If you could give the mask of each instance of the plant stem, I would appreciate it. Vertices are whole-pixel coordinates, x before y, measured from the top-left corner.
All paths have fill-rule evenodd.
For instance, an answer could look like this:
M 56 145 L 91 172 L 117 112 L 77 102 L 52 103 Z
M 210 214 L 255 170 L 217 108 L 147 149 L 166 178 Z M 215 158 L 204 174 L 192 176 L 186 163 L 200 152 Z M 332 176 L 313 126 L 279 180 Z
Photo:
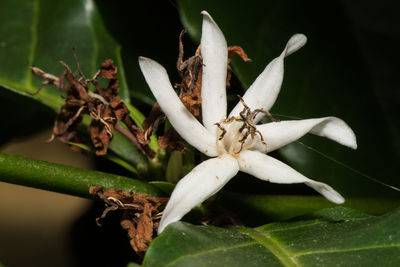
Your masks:
M 0 181 L 32 187 L 47 190 L 89 198 L 93 198 L 89 193 L 89 187 L 94 185 L 103 186 L 107 189 L 112 188 L 130 191 L 136 191 L 136 193 L 145 193 L 152 196 L 163 196 L 162 192 L 156 187 L 141 181 L 126 177 L 94 171 L 76 168 L 58 164 L 11 155 L 0 153 Z

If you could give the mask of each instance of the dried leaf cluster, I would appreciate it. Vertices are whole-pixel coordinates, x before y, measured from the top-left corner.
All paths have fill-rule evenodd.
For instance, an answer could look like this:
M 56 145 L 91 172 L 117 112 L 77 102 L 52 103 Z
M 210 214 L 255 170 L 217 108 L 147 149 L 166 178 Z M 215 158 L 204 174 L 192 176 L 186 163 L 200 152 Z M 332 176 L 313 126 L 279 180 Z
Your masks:
M 91 194 L 100 198 L 105 202 L 106 208 L 101 216 L 95 220 L 100 225 L 99 220 L 105 218 L 108 212 L 115 210 L 123 210 L 123 214 L 121 220 L 121 226 L 127 231 L 130 241 L 131 246 L 138 255 L 143 256 L 153 238 L 156 236 L 160 217 L 162 213 L 159 211 L 159 207 L 166 204 L 169 198 L 161 198 L 151 197 L 145 194 L 137 194 L 134 192 L 129 192 L 122 190 L 111 189 L 107 190 L 100 186 L 90 186 L 90 192 Z
M 137 133 L 139 129 L 129 116 L 129 111 L 127 107 L 118 95 L 120 90 L 119 83 L 117 76 L 117 68 L 110 59 L 106 60 L 92 79 L 86 79 L 81 70 L 78 59 L 75 54 L 78 68 L 79 76 L 74 73 L 66 63 L 60 62 L 66 68 L 60 77 L 49 74 L 36 67 L 31 67 L 33 73 L 45 80 L 41 86 L 52 84 L 62 90 L 66 95 L 64 98 L 65 104 L 60 107 L 55 123 L 51 140 L 57 138 L 64 142 L 73 142 L 80 143 L 77 130 L 82 121 L 84 114 L 90 115 L 91 121 L 88 130 L 90 136 L 97 155 L 105 155 L 115 130 L 117 130 L 127 137 L 135 146 L 139 150 L 151 157 L 154 157 L 154 152 L 149 148 L 145 142 L 140 142 L 140 137 Z M 108 80 L 108 84 L 106 88 L 102 88 L 99 84 L 99 77 Z M 128 130 L 118 124 L 120 120 L 127 126 Z M 90 83 L 94 88 L 93 92 L 89 87 Z

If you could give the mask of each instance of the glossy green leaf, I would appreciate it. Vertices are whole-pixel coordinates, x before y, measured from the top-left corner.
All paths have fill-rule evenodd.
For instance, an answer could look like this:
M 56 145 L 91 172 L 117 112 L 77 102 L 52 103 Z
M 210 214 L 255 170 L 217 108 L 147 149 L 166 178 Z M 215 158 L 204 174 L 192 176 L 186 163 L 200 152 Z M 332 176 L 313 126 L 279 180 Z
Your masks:
M 255 228 L 236 227 L 230 228 L 219 228 L 211 226 L 195 226 L 185 223 L 179 222 L 169 225 L 158 238 L 153 241 L 146 254 L 143 266 L 358 266 L 398 266 L 400 262 L 400 235 L 398 231 L 400 224 L 400 209 L 378 217 L 368 215 L 346 208 L 334 208 L 322 210 L 313 214 L 285 222 L 274 223 Z
M 153 185 L 158 188 L 167 195 L 171 195 L 172 191 L 173 192 L 175 185 L 171 183 L 163 181 L 150 181 L 149 184 Z
M 0 84 L 5 87 L 28 96 L 38 89 L 41 79 L 34 77 L 28 67 L 30 65 L 36 66 L 50 73 L 57 75 L 61 73 L 64 68 L 58 61 L 63 60 L 73 69 L 77 68 L 73 57 L 72 48 L 76 46 L 83 73 L 89 78 L 93 76 L 100 67 L 102 62 L 109 58 L 113 59 L 118 68 L 118 77 L 120 81 L 122 100 L 129 102 L 129 94 L 124 75 L 124 71 L 120 55 L 120 47 L 107 32 L 92 0 L 83 0 L 63 1 L 55 3 L 48 0 L 38 0 L 10 1 L 2 1 L 0 11 L 0 24 L 4 26 L 0 27 Z M 35 98 L 56 110 L 63 103 L 59 91 L 53 87 L 43 89 Z
M 47 0 L 37 0 L 15 1 L 1 1 L 0 8 L 0 35 L 0 83 L 3 87 L 37 100 L 57 111 L 64 102 L 61 97 L 61 92 L 53 86 L 44 87 L 39 93 L 34 96 L 30 95 L 37 90 L 43 80 L 33 75 L 27 66 L 33 65 L 55 75 L 61 74 L 64 68 L 59 62 L 61 60 L 66 62 L 75 71 L 76 65 L 71 48 L 76 47 L 82 70 L 87 78 L 91 78 L 97 71 L 105 60 L 111 58 L 118 67 L 118 76 L 120 83 L 120 96 L 129 106 L 135 121 L 142 121 L 144 117 L 139 111 L 129 104 L 130 99 L 120 52 L 120 47 L 106 30 L 93 0 L 83 0 L 63 1 L 55 3 Z M 146 165 L 146 158 L 138 151 L 119 132 L 115 134 L 109 147 L 120 157 L 136 167 L 137 164 Z M 154 137 L 152 137 L 152 147 L 156 148 Z
M 360 57 L 360 47 L 349 27 L 348 16 L 341 2 L 332 2 L 328 4 L 316 1 L 268 1 L 254 0 L 239 4 L 233 4 L 229 1 L 202 1 L 178 0 L 182 22 L 188 29 L 193 38 L 198 41 L 201 34 L 201 10 L 207 10 L 218 24 L 225 35 L 229 45 L 241 45 L 253 61 L 245 64 L 236 58 L 233 62 L 234 71 L 245 88 L 251 85 L 258 75 L 272 59 L 280 54 L 291 35 L 300 32 L 308 36 L 308 42 L 305 47 L 285 60 L 285 76 L 280 96 L 271 111 L 276 117 L 282 119 L 322 117 L 332 115 L 344 119 L 354 130 L 357 136 L 359 148 L 355 151 L 319 137 L 308 135 L 300 140 L 285 147 L 279 151 L 280 156 L 287 162 L 308 177 L 326 182 L 346 196 L 391 196 L 398 197 L 399 193 L 378 184 L 370 179 L 375 179 L 400 187 L 397 177 L 399 157 L 395 148 L 399 137 L 390 132 L 393 117 L 382 112 L 382 107 L 386 103 L 376 98 L 364 66 L 364 59 Z
M 276 195 L 267 195 L 247 194 L 233 193 L 228 191 L 224 191 L 219 200 L 219 204 L 228 210 L 232 212 L 246 225 L 258 226 L 262 222 L 264 223 L 285 220 L 317 211 L 324 208 L 328 208 L 339 207 L 337 205 L 330 202 L 321 196 Z M 355 209 L 368 214 L 377 215 L 381 215 L 395 209 L 400 206 L 400 201 L 393 199 L 361 198 L 348 198 L 344 204 L 340 206 Z
M 143 154 L 136 149 L 131 142 L 120 133 L 116 131 L 114 133 L 112 142 L 109 144 L 109 148 L 119 156 L 126 161 L 136 167 L 137 167 L 138 163 L 142 165 L 142 167 L 147 165 L 146 159 Z
M 130 191 L 135 191 L 138 193 L 145 193 L 154 196 L 160 196 L 164 194 L 156 187 L 144 182 L 126 177 L 105 173 L 76 168 L 27 158 L 23 157 L 4 154 L 0 153 L 0 180 L 6 182 L 38 188 L 68 194 L 85 197 L 91 197 L 89 193 L 89 186 L 103 186 L 107 189 L 112 188 Z
M 168 182 L 176 184 L 182 176 L 183 172 L 182 170 L 183 160 L 182 153 L 179 151 L 173 151 L 169 159 L 166 170 L 166 179 Z
M 112 161 L 117 164 L 123 167 L 131 172 L 136 175 L 138 175 L 138 171 L 132 165 L 125 161 L 121 159 L 110 153 L 107 154 L 103 156 L 109 160 Z M 69 142 L 67 143 L 70 145 L 72 145 L 80 148 L 86 151 L 90 152 L 94 154 L 95 153 L 95 149 L 87 145 L 79 143 Z

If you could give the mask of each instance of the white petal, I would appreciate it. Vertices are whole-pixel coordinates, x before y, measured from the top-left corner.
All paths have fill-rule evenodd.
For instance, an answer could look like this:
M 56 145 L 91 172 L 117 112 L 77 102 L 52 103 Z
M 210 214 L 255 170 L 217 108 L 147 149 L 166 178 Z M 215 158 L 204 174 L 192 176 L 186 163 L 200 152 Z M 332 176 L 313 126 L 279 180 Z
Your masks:
M 334 117 L 326 117 L 322 118 L 299 120 L 273 122 L 261 125 L 257 125 L 257 128 L 261 133 L 268 147 L 267 153 L 295 141 L 308 133 L 312 133 L 330 139 L 350 148 L 355 149 L 357 148 L 356 138 L 354 133 L 350 127 L 341 119 Z M 253 148 L 263 152 L 265 152 L 265 147 L 258 139 L 258 141 Z
M 336 191 L 331 187 L 328 185 L 324 183 L 315 181 L 310 179 L 310 181 L 304 183 L 308 186 L 312 188 L 318 192 L 322 195 L 327 199 L 332 202 L 338 204 L 343 204 L 345 201 L 345 199 Z
M 223 34 L 217 25 L 211 17 L 206 11 L 203 11 L 203 21 L 201 43 L 201 53 L 203 60 L 202 87 L 201 91 L 202 103 L 202 117 L 204 126 L 215 135 L 216 129 L 215 123 L 227 117 L 226 116 L 227 105 L 226 98 L 226 88 L 227 66 L 227 44 Z
M 320 182 L 314 181 L 306 177 L 287 165 L 269 156 L 257 151 L 244 151 L 240 153 L 238 160 L 241 171 L 248 173 L 260 179 L 274 183 L 282 183 L 286 184 L 293 183 L 304 183 L 317 191 L 330 201 L 339 204 L 343 203 L 344 199 L 341 195 L 328 185 Z
M 284 58 L 304 46 L 307 40 L 304 34 L 296 34 L 291 37 L 281 55 L 268 64 L 267 66 L 245 93 L 243 97 L 244 101 L 252 110 L 264 108 L 268 112 L 275 102 L 280 90 L 283 79 L 284 69 Z M 240 101 L 231 112 L 229 117 L 238 116 L 243 109 L 243 106 Z M 255 124 L 265 115 L 261 113 L 255 118 Z
M 139 57 L 139 64 L 143 74 L 152 92 L 161 108 L 168 118 L 171 124 L 181 137 L 198 150 L 209 156 L 215 156 L 218 154 L 216 150 L 216 137 L 208 132 L 201 124 L 185 107 L 173 89 L 169 80 L 166 70 L 158 63 L 150 59 L 143 57 Z
M 307 40 L 306 36 L 302 34 L 294 34 L 290 39 L 287 44 L 286 46 L 285 57 L 297 51 L 301 48 L 306 44 Z
M 158 233 L 161 233 L 167 225 L 179 220 L 194 207 L 198 205 L 208 198 L 216 193 L 238 172 L 239 168 L 237 160 L 228 154 L 215 158 L 207 160 L 195 167 L 192 171 L 179 181 L 175 188 L 165 209 L 159 226 Z

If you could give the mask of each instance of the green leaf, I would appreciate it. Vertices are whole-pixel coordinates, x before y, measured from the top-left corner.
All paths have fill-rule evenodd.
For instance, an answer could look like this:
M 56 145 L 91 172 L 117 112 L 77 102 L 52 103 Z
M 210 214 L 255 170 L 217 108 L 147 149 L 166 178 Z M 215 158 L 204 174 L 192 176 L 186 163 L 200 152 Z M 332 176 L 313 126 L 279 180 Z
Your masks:
M 64 0 L 56 4 L 49 0 L 39 0 L 15 1 L 7 0 L 1 2 L 0 15 L 0 24 L 4 26 L 0 28 L 0 84 L 9 89 L 28 96 L 37 90 L 39 85 L 42 81 L 38 78 L 34 77 L 29 69 L 27 64 L 37 66 L 50 73 L 57 75 L 65 69 L 58 61 L 63 60 L 73 69 L 77 69 L 73 57 L 72 48 L 76 46 L 82 69 L 86 77 L 92 77 L 100 67 L 102 62 L 110 57 L 118 67 L 118 76 L 120 80 L 121 96 L 124 101 L 129 102 L 129 95 L 120 53 L 120 47 L 107 32 L 104 27 L 95 5 L 91 0 L 86 1 L 78 0 L 68 1 Z M 63 103 L 59 91 L 53 87 L 46 87 L 35 98 L 56 110 Z
M 400 235 L 398 231 L 400 224 L 400 209 L 378 217 L 368 215 L 346 208 L 334 208 L 320 211 L 291 221 L 269 224 L 255 228 L 236 227 L 230 228 L 220 228 L 209 226 L 195 226 L 185 223 L 179 222 L 169 225 L 162 234 L 152 242 L 144 258 L 143 266 L 334 266 L 398 266 L 400 262 Z
M 110 153 L 107 154 L 102 157 L 109 159 L 108 160 L 112 161 L 117 164 L 118 164 L 131 172 L 136 175 L 138 175 L 138 172 L 132 165 Z M 86 151 L 93 153 L 95 153 L 95 149 L 89 146 L 84 144 L 71 142 L 66 142 L 70 145 L 72 145 L 80 148 Z
M 267 195 L 247 194 L 235 193 L 224 191 L 221 195 L 218 203 L 236 215 L 246 225 L 250 225 L 255 226 L 260 225 L 260 222 L 269 222 L 286 220 L 292 218 L 313 212 L 325 208 L 339 207 L 337 205 L 330 202 L 321 196 L 304 196 L 282 195 Z M 390 211 L 400 206 L 400 200 L 388 199 L 364 198 L 348 198 L 344 204 L 340 206 L 355 209 L 370 214 L 377 215 L 381 215 Z
M 182 153 L 179 151 L 173 151 L 169 159 L 166 170 L 166 179 L 168 182 L 176 184 L 182 176 L 183 171 L 182 170 L 183 160 Z
M 85 197 L 91 197 L 89 193 L 89 187 L 94 185 L 103 186 L 107 189 L 111 188 L 136 191 L 136 193 L 145 193 L 154 196 L 160 196 L 164 194 L 156 187 L 141 181 L 121 176 L 71 167 L 53 163 L 0 153 L 0 180 L 6 182 L 33 187 L 68 194 Z
M 111 143 L 109 144 L 109 148 L 117 155 L 123 159 L 137 168 L 138 168 L 139 163 L 142 167 L 140 168 L 147 168 L 147 163 L 146 159 L 141 152 L 140 152 L 135 148 L 131 142 L 120 133 L 116 131 L 115 130 Z
M 326 7 L 326 3 L 311 1 L 268 1 L 256 0 L 234 5 L 229 0 L 217 1 L 202 1 L 178 0 L 179 9 L 183 23 L 195 40 L 199 40 L 201 33 L 201 10 L 207 10 L 218 24 L 223 32 L 229 45 L 241 45 L 253 61 L 245 64 L 236 58 L 233 62 L 234 71 L 244 88 L 248 88 L 269 62 L 280 54 L 291 35 L 300 32 L 308 35 L 308 42 L 305 47 L 285 60 L 285 76 L 281 92 L 271 112 L 281 119 L 322 117 L 332 115 L 344 119 L 352 128 L 357 136 L 359 148 L 355 151 L 319 137 L 308 135 L 300 140 L 285 147 L 279 151 L 281 157 L 304 175 L 327 183 L 346 196 L 389 196 L 398 197 L 398 193 L 385 187 L 377 185 L 371 178 L 399 187 L 397 176 L 399 158 L 396 147 L 399 136 L 390 133 L 393 117 L 382 111 L 382 100 L 376 98 L 364 66 L 364 60 L 358 52 L 360 48 L 347 23 L 347 14 L 340 2 L 331 2 Z M 392 99 L 393 93 L 387 92 L 387 99 Z
M 150 181 L 149 184 L 156 186 L 158 188 L 167 195 L 171 195 L 175 187 L 175 185 L 171 183 L 163 181 Z
M 53 86 L 48 86 L 42 89 L 35 97 L 30 94 L 37 90 L 42 81 L 40 78 L 34 77 L 27 65 L 34 65 L 41 68 L 45 71 L 57 75 L 65 69 L 58 61 L 63 60 L 74 70 L 76 66 L 73 56 L 72 49 L 76 45 L 81 67 L 84 74 L 90 79 L 100 67 L 102 62 L 109 58 L 113 59 L 118 68 L 118 76 L 120 83 L 120 96 L 129 106 L 135 121 L 140 120 L 144 117 L 139 111 L 129 104 L 130 99 L 120 52 L 120 47 L 105 29 L 96 6 L 92 0 L 85 1 L 81 0 L 54 2 L 47 0 L 38 0 L 16 1 L 7 0 L 1 2 L 0 15 L 0 25 L 4 25 L 0 30 L 0 85 L 15 92 L 35 99 L 50 107 L 57 112 L 59 108 L 64 102 L 61 96 L 61 91 Z M 140 163 L 143 168 L 147 168 L 146 158 L 138 151 L 120 133 L 115 133 L 112 141 L 109 147 L 123 160 L 135 166 Z M 151 146 L 156 149 L 155 141 L 153 136 Z

